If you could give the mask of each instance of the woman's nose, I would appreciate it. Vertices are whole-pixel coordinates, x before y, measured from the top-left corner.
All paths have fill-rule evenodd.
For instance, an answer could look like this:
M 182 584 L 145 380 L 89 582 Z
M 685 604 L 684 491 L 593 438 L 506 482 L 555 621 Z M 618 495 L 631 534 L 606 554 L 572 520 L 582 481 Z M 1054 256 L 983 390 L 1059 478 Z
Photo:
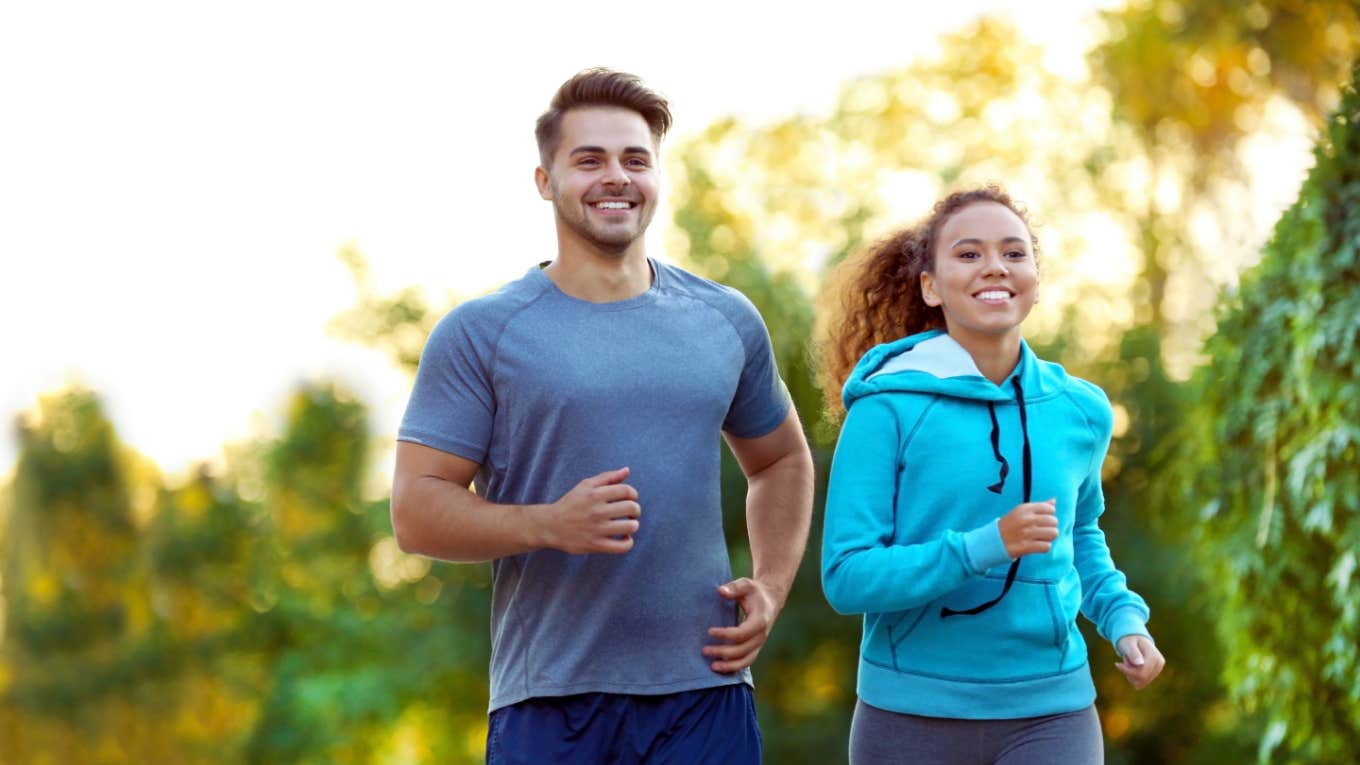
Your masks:
M 1007 275 L 1009 271 L 1006 263 L 1004 257 L 998 254 L 987 255 L 984 266 L 984 273 L 988 275 L 996 275 L 1003 276 Z

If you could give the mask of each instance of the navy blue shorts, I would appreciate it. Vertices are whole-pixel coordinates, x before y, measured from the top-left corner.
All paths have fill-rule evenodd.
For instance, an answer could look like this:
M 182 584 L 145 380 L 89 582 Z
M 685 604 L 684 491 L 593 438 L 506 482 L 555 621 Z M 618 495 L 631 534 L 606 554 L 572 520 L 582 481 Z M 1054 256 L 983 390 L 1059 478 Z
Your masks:
M 726 765 L 760 765 L 761 743 L 751 688 L 743 683 L 663 695 L 633 695 L 594 693 L 529 699 L 494 711 L 490 714 L 486 753 L 487 765 L 543 765 L 547 763 L 579 763 L 583 765 L 693 765 L 701 763 L 722 763 Z

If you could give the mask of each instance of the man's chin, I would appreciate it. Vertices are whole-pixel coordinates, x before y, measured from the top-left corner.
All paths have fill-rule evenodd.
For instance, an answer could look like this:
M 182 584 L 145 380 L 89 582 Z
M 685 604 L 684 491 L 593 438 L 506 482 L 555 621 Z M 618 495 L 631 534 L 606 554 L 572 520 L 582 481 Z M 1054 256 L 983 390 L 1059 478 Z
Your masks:
M 595 248 L 602 256 L 611 258 L 622 259 L 628 252 L 630 248 L 631 242 L 621 244 L 595 241 Z
M 629 235 L 602 235 L 598 232 L 591 232 L 587 239 L 603 254 L 622 257 L 641 236 L 640 232 Z

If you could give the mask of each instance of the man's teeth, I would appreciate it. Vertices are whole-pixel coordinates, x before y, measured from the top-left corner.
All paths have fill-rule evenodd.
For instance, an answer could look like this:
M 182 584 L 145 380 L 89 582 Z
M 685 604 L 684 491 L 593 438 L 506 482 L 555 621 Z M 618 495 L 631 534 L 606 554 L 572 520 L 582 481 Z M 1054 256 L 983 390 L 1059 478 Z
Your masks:
M 996 291 L 986 291 L 978 293 L 977 297 L 982 300 L 1004 300 L 1010 298 L 1010 293 L 998 290 Z
M 629 209 L 631 205 L 627 202 L 618 202 L 607 201 L 595 203 L 595 206 L 600 209 Z

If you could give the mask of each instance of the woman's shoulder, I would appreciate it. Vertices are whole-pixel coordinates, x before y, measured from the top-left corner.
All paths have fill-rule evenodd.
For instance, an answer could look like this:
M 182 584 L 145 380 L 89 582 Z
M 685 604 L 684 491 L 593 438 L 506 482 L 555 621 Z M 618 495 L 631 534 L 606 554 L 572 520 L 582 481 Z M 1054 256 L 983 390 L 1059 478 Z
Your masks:
M 1064 395 L 1096 431 L 1108 434 L 1112 429 L 1114 417 L 1112 405 L 1107 395 L 1101 387 L 1090 381 L 1076 376 L 1068 375 L 1063 391 Z
M 912 441 L 924 427 L 930 428 L 927 415 L 943 397 L 938 394 L 925 392 L 889 390 L 877 392 L 862 396 L 852 401 L 848 410 L 842 431 L 878 431 L 886 425 L 896 432 L 897 438 L 904 445 Z

